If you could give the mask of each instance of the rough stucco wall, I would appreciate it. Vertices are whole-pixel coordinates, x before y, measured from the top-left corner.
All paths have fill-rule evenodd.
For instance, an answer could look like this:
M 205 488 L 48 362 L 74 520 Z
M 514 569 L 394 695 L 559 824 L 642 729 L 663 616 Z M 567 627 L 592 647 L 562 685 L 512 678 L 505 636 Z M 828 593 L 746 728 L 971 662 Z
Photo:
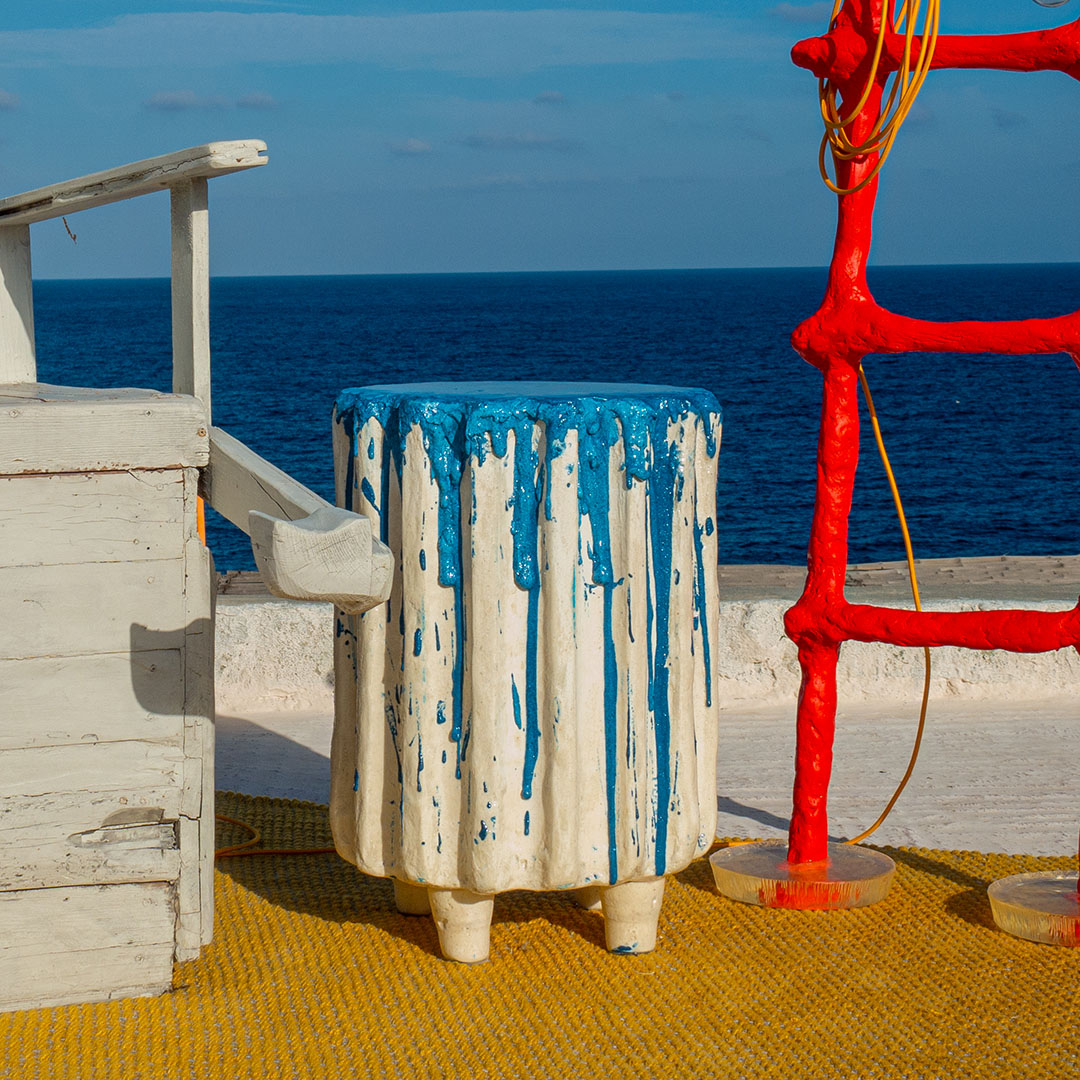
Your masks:
M 333 613 L 330 605 L 245 596 L 220 596 L 217 603 L 216 644 L 217 705 L 220 711 L 303 710 L 333 711 Z M 794 702 L 800 681 L 795 648 L 783 633 L 782 615 L 791 602 L 780 600 L 721 602 L 719 642 L 714 652 L 718 696 L 724 707 L 753 707 Z M 1074 649 L 1035 655 L 944 648 L 933 650 L 932 698 L 1009 701 L 1053 697 L 1080 689 L 1080 657 Z M 837 687 L 842 701 L 861 702 L 911 701 L 920 695 L 923 681 L 921 650 L 850 642 L 842 647 Z M 983 610 L 1014 607 L 1056 611 L 1061 604 L 1017 600 L 986 602 L 970 600 L 949 603 L 949 610 Z

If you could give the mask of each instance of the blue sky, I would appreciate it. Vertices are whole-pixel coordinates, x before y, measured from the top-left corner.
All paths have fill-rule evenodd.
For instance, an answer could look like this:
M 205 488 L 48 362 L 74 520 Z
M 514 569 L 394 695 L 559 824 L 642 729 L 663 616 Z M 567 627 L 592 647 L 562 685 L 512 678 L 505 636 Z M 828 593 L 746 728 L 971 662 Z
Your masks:
M 290 274 L 824 265 L 830 253 L 835 202 L 817 178 L 818 122 L 815 79 L 790 65 L 789 45 L 824 28 L 830 4 L 746 0 L 517 3 L 476 10 L 440 0 L 358 3 L 341 0 L 148 0 L 8 0 L 0 17 L 0 188 L 5 194 L 214 139 L 260 137 L 269 143 L 270 166 L 211 184 L 213 272 Z M 1080 85 L 1061 74 L 933 72 L 884 172 L 873 261 L 881 263 L 1080 260 L 1080 217 L 1071 198 L 1080 180 Z M 168 273 L 167 199 L 154 196 L 73 217 L 74 246 L 59 221 L 34 226 L 35 270 L 42 277 L 160 276 Z M 1055 25 L 1080 17 L 1080 0 L 1049 11 L 1028 0 L 942 0 L 943 31 L 1001 33 Z

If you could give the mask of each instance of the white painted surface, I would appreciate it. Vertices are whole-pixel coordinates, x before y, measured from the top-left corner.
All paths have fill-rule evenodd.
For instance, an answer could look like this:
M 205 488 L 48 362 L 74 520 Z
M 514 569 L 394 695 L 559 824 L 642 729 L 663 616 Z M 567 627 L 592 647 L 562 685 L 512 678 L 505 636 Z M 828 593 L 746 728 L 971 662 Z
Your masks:
M 54 656 L 0 661 L 0 751 L 38 746 L 111 742 L 135 738 L 142 742 L 178 742 L 183 716 L 183 683 L 180 650 L 143 651 L 131 656 L 124 652 L 75 656 Z
M 36 378 L 35 339 L 32 287 L 31 252 L 29 229 L 27 225 L 0 227 L 0 383 L 34 382 Z
M 210 143 L 57 183 L 0 200 L 0 223 L 7 225 L 26 225 L 156 191 L 164 190 L 185 181 L 222 175 L 266 164 L 265 144 L 257 139 Z
M 330 605 L 297 603 L 263 597 L 223 596 L 217 624 L 219 705 L 225 710 L 270 711 L 286 709 L 333 711 L 333 616 Z M 759 708 L 794 701 L 800 678 L 794 645 L 784 636 L 782 618 L 793 599 L 721 600 L 718 606 L 718 639 L 713 652 L 720 708 Z M 1080 658 L 1073 649 L 1030 655 L 951 649 L 933 649 L 933 693 L 936 700 L 1020 701 L 1074 692 L 1080 687 Z M 922 650 L 849 643 L 842 650 L 839 675 L 841 699 L 866 702 L 907 701 L 922 690 Z M 1010 599 L 940 601 L 951 610 L 970 610 L 980 606 L 1060 609 L 1068 604 L 1018 595 Z
M 106 562 L 128 562 L 175 558 L 184 540 L 183 472 L 178 469 L 38 474 L 0 476 L 0 548 L 3 564 L 8 567 Z
M 1074 853 L 1080 820 L 1080 708 L 1075 699 L 1057 697 L 1044 700 L 931 703 L 923 752 L 910 785 L 871 843 L 1049 855 Z M 762 709 L 722 710 L 717 761 L 717 835 L 747 837 L 786 836 L 794 771 L 795 701 Z M 328 803 L 332 711 L 247 712 L 218 717 L 218 770 L 222 789 Z M 857 708 L 842 705 L 830 807 L 833 837 L 853 836 L 875 821 L 902 775 L 912 748 L 919 703 L 915 698 L 901 708 L 864 703 Z
M 337 638 L 338 697 L 332 754 L 331 821 L 338 850 L 367 873 L 482 894 L 517 888 L 570 888 L 598 881 L 633 880 L 681 868 L 712 843 L 716 703 L 693 598 L 698 578 L 692 523 L 715 517 L 716 457 L 707 455 L 701 423 L 693 414 L 670 423 L 667 434 L 683 478 L 669 506 L 648 502 L 641 480 L 628 487 L 620 443 L 611 452 L 607 474 L 613 579 L 633 586 L 612 589 L 610 625 L 605 629 L 605 591 L 592 585 L 590 519 L 578 510 L 578 432 L 570 430 L 551 467 L 550 513 L 538 507 L 538 560 L 543 569 L 536 597 L 536 742 L 528 744 L 529 592 L 516 584 L 512 547 L 516 438 L 511 431 L 505 456 L 471 457 L 462 479 L 462 506 L 471 507 L 463 545 L 464 646 L 458 638 L 455 592 L 440 582 L 439 491 L 419 426 L 408 433 L 399 488 L 392 468 L 388 506 L 381 507 L 398 564 L 390 604 L 341 621 Z M 672 520 L 668 681 L 669 734 L 652 699 L 649 671 L 649 607 L 655 604 L 654 570 L 667 564 L 650 539 L 650 512 Z M 382 488 L 383 430 L 376 419 L 359 431 L 352 463 L 348 440 L 335 440 L 339 485 L 347 468 L 356 484 Z M 615 731 L 607 732 L 605 660 L 609 631 L 616 669 Z M 702 542 L 702 571 L 708 596 L 717 596 L 715 533 Z M 453 739 L 454 661 L 464 647 L 460 739 Z M 703 607 L 711 641 L 716 642 L 716 604 Z
M 70 564 L 40 567 L 0 567 L 0 659 L 182 649 L 185 635 L 184 564 L 181 558 L 143 562 L 92 564 L 93 570 Z
M 249 526 L 249 513 L 254 510 L 270 516 L 290 520 L 305 517 L 332 505 L 220 428 L 212 428 L 210 434 L 211 449 L 209 465 L 201 477 L 202 495 L 220 514 L 246 533 Z
M 49 1007 L 57 1005 L 160 993 L 171 987 L 175 912 L 175 888 L 163 882 L 0 892 L 0 1010 Z
M 373 536 L 369 519 L 340 508 L 327 506 L 304 518 L 288 521 L 253 510 L 249 512 L 249 531 L 255 560 L 266 587 L 275 596 L 295 599 L 330 602 L 347 614 L 359 614 L 389 600 L 393 575 L 393 557 L 388 548 Z
M 207 182 L 205 178 L 193 178 L 174 185 L 170 192 L 171 234 L 171 297 L 173 368 L 172 388 L 174 393 L 192 395 L 204 405 L 208 424 L 211 414 L 211 374 L 209 328 L 209 231 Z
M 77 388 L 38 383 L 0 385 L 0 474 L 87 472 L 205 466 L 210 455 L 205 411 L 195 399 L 150 390 Z

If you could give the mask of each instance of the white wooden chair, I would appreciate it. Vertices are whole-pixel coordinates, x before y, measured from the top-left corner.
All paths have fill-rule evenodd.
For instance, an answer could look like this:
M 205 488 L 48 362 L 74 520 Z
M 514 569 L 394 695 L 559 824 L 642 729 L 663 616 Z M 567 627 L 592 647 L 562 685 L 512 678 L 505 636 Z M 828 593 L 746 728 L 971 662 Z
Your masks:
M 210 178 L 266 165 L 264 142 L 214 142 L 0 200 L 0 823 L 0 1010 L 163 992 L 171 985 L 173 960 L 193 959 L 211 938 L 213 895 L 213 564 L 196 531 L 199 496 L 248 534 L 268 587 L 278 595 L 332 601 L 346 612 L 360 612 L 388 598 L 392 573 L 391 553 L 371 533 L 369 520 L 334 507 L 211 423 L 207 182 Z M 162 189 L 171 193 L 173 394 L 46 385 L 36 380 L 30 225 Z

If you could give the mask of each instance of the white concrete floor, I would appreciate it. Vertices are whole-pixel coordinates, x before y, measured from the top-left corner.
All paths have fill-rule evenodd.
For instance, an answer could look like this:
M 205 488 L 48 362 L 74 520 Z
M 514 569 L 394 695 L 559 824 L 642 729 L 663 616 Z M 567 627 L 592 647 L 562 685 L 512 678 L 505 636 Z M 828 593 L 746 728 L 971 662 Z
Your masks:
M 1060 698 L 1025 706 L 931 701 L 925 737 L 915 773 L 889 818 L 874 835 L 874 843 L 1034 854 L 1065 854 L 1076 850 L 1080 813 L 1080 702 Z M 281 712 L 217 717 L 217 788 L 327 803 L 329 795 L 329 749 L 333 718 L 323 713 Z M 789 707 L 725 715 L 721 723 L 718 765 L 718 836 L 785 836 L 790 807 L 794 749 L 794 704 Z M 851 836 L 869 826 L 881 811 L 906 767 L 916 727 L 918 702 L 905 706 L 842 708 L 838 717 L 834 770 L 830 793 L 830 820 L 835 837 Z

